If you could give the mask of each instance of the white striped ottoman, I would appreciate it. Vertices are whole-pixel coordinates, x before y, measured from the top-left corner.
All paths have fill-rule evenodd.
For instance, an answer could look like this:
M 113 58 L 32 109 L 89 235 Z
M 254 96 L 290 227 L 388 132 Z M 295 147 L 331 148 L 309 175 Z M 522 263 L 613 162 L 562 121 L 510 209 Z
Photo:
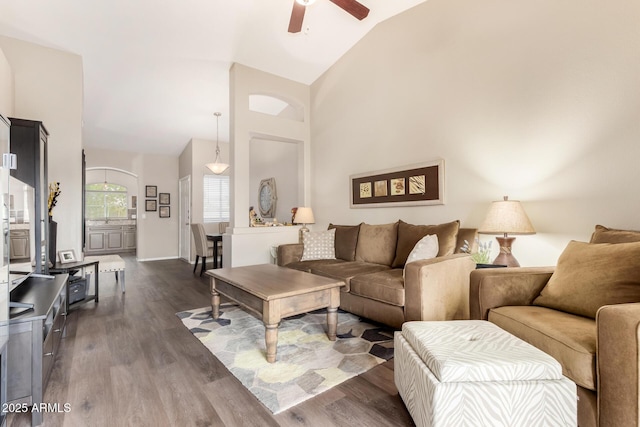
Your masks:
M 123 259 L 118 255 L 106 255 L 102 256 L 87 256 L 83 259 L 86 261 L 99 261 L 98 268 L 98 273 L 107 272 L 115 272 L 116 281 L 118 281 L 118 274 L 120 277 L 120 282 L 122 293 L 126 292 L 125 291 L 125 263 Z
M 394 377 L 399 393 L 417 426 L 577 426 L 577 399 L 575 383 L 563 376 L 560 364 L 549 355 L 487 321 L 475 320 L 454 321 L 416 321 L 403 324 L 402 330 L 395 333 Z

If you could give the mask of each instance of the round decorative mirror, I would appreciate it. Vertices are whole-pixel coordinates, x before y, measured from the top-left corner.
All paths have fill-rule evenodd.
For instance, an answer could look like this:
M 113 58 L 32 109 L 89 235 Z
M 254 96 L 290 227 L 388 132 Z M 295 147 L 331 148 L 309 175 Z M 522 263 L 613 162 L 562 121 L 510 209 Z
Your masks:
M 261 216 L 264 218 L 271 218 L 275 217 L 276 210 L 277 194 L 275 180 L 275 178 L 262 179 L 259 186 L 258 198 L 259 196 L 258 204 Z

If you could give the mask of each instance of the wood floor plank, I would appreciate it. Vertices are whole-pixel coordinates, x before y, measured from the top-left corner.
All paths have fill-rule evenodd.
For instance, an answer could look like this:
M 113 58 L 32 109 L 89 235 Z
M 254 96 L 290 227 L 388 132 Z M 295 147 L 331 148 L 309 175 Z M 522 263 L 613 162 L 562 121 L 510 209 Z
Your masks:
M 169 422 L 172 426 L 186 425 L 204 427 L 225 425 L 214 409 L 211 403 L 204 394 L 204 390 L 193 386 L 194 382 L 193 377 L 183 370 L 176 369 L 172 366 L 166 366 L 154 371 L 153 378 Z
M 126 426 L 171 426 L 164 405 L 162 405 L 159 392 L 151 375 L 145 365 L 145 360 L 138 359 L 131 365 L 119 365 L 111 367 L 111 390 L 113 394 L 114 404 L 118 409 L 117 425 Z
M 273 418 L 270 412 L 263 406 L 259 402 L 250 392 L 240 385 L 239 381 L 235 377 L 229 376 L 204 386 L 207 397 L 222 420 L 225 426 L 265 427 L 270 426 L 278 426 L 278 424 Z
M 210 302 L 208 278 L 192 274 L 193 266 L 179 260 L 137 262 L 134 256 L 122 255 L 126 266 L 126 291 L 123 295 L 113 274 L 102 273 L 100 277 L 100 303 L 89 302 L 72 311 L 67 318 L 67 325 L 44 398 L 45 403 L 71 404 L 70 413 L 44 413 L 45 427 L 108 426 L 224 426 L 228 427 L 245 426 L 412 426 L 412 421 L 393 384 L 393 361 L 386 362 L 358 377 L 353 378 L 299 405 L 277 415 L 271 414 L 182 324 L 175 313 L 208 306 Z M 11 415 L 8 427 L 30 426 L 30 417 Z

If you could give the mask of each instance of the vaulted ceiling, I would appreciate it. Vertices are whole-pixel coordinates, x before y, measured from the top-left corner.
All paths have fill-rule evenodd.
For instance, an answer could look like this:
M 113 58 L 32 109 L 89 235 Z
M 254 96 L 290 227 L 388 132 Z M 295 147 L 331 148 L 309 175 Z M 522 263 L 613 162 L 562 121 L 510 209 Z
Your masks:
M 84 118 L 83 138 L 84 146 L 178 155 L 191 138 L 215 140 L 215 112 L 220 110 L 220 141 L 228 141 L 229 106 L 229 66 L 236 62 L 306 84 L 313 82 L 378 23 L 423 2 L 425 0 L 359 0 L 372 11 L 360 22 L 328 0 L 318 0 L 307 8 L 301 33 L 293 34 L 286 32 L 294 0 L 92 0 L 61 0 L 53 1 L 31 0 L 0 0 L 0 34 L 73 53 L 82 56 L 84 77 Z

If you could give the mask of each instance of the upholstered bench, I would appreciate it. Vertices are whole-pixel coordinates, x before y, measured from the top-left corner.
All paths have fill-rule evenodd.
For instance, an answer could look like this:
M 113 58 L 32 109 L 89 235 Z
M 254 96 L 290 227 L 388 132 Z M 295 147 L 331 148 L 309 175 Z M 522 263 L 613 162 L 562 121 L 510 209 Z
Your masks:
M 550 356 L 489 322 L 476 320 L 410 322 L 404 323 L 401 330 L 395 333 L 394 377 L 396 385 L 402 398 L 417 426 L 441 426 L 462 425 L 485 426 L 575 426 L 577 422 L 577 400 L 575 383 L 563 376 L 560 364 Z
M 99 261 L 98 268 L 98 273 L 107 272 L 115 272 L 116 281 L 118 281 L 118 276 L 119 274 L 121 289 L 124 294 L 125 290 L 125 263 L 123 259 L 118 255 L 105 255 L 103 256 L 86 256 L 84 261 L 91 261 L 95 260 Z

